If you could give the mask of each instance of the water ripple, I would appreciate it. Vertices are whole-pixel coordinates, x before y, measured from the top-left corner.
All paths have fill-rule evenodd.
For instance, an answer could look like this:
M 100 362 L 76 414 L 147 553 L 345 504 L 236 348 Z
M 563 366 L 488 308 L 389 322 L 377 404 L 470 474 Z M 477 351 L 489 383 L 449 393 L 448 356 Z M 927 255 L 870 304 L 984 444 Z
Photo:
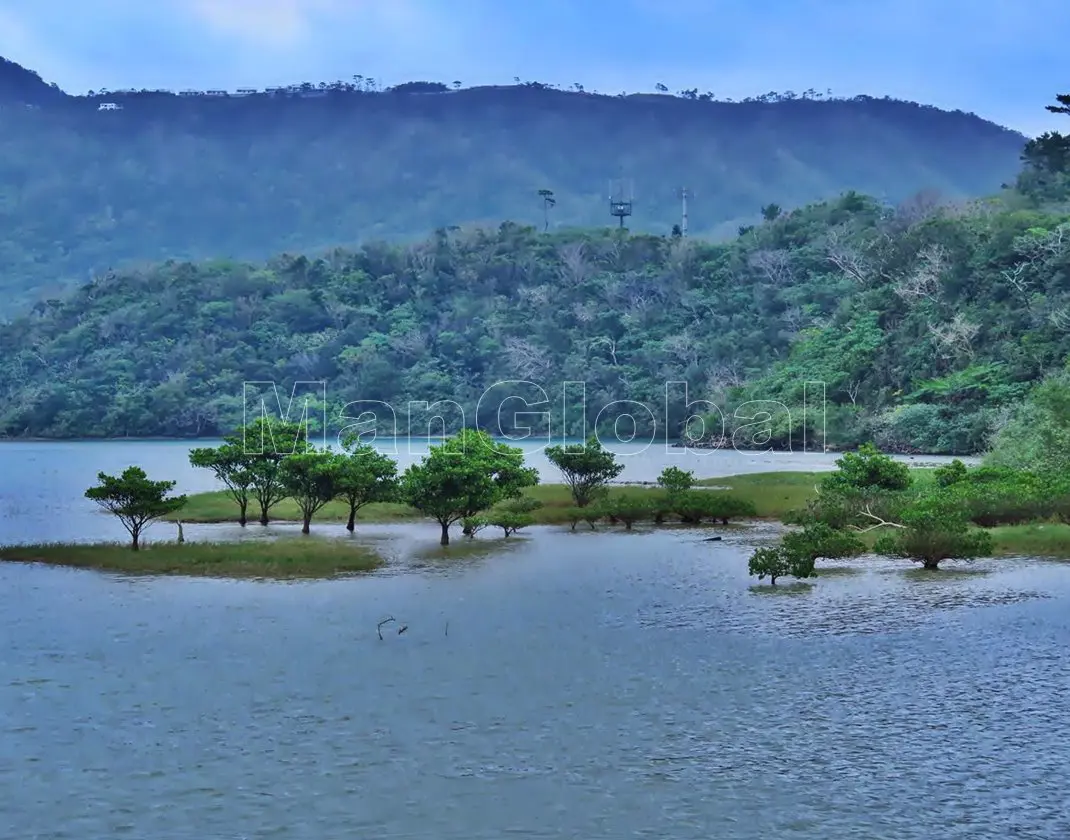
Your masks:
M 976 562 L 926 577 L 906 564 L 870 558 L 839 562 L 811 583 L 758 587 L 746 574 L 746 553 L 775 528 L 588 532 L 539 527 L 522 539 L 479 538 L 442 552 L 433 526 L 366 528 L 359 537 L 388 545 L 396 559 L 387 570 L 361 579 L 291 584 L 116 577 L 19 565 L 1 565 L 0 785 L 19 792 L 0 801 L 0 822 L 10 837 L 311 838 L 357 836 L 492 840 L 523 838 L 896 838 L 1066 838 L 1070 833 L 1062 781 L 1070 772 L 1069 568 L 1028 558 Z M 376 624 L 389 614 L 410 630 L 378 639 Z

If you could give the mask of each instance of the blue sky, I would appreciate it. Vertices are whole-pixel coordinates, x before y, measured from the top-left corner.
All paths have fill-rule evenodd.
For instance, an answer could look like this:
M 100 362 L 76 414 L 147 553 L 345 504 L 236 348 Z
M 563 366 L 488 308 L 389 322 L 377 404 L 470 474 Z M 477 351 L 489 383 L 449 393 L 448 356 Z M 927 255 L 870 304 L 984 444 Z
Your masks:
M 0 0 L 0 54 L 33 69 L 70 92 L 131 87 L 236 88 L 370 76 L 389 84 L 418 79 L 474 84 L 511 83 L 514 77 L 568 85 L 577 82 L 602 92 L 649 91 L 660 81 L 674 90 L 694 87 L 734 99 L 774 90 L 832 89 L 837 95 L 889 95 L 972 112 L 1032 135 L 1048 129 L 1070 130 L 1070 119 L 1044 111 L 1056 93 L 1070 92 L 1066 43 L 1070 30 L 1070 3 L 1065 0 L 691 0 L 273 0 Z

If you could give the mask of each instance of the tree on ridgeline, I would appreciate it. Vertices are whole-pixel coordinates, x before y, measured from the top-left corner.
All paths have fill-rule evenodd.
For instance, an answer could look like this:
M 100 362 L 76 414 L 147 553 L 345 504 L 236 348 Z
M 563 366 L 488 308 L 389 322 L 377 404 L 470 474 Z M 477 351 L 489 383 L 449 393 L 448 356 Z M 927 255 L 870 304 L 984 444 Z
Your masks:
M 544 232 L 548 231 L 549 214 L 549 210 L 556 205 L 556 200 L 553 191 L 545 188 L 538 191 L 538 195 L 542 198 L 544 217 Z
M 1018 190 L 1039 202 L 1065 200 L 1070 197 L 1070 135 L 1054 131 L 1048 131 L 1027 142 L 1021 156 L 1023 167 L 1016 184 Z M 1045 106 L 1049 112 L 1070 115 L 1070 94 L 1060 94 L 1055 97 L 1058 104 Z
M 132 551 L 140 550 L 140 539 L 144 530 L 150 523 L 180 510 L 186 504 L 186 495 L 168 496 L 176 485 L 176 481 L 152 481 L 140 467 L 130 466 L 118 477 L 108 475 L 103 472 L 98 473 L 99 485 L 85 490 L 85 496 L 119 519 L 130 536 Z

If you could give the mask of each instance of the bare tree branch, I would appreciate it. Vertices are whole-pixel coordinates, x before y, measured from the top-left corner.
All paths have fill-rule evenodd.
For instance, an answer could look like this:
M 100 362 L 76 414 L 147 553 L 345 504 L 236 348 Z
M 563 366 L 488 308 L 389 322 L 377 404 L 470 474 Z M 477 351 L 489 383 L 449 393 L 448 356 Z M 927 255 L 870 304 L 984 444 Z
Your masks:
M 547 284 L 534 287 L 521 287 L 518 291 L 518 293 L 524 303 L 533 308 L 544 308 L 549 306 L 554 297 L 552 289 Z
M 751 253 L 748 258 L 748 265 L 759 270 L 771 284 L 777 287 L 782 287 L 791 284 L 793 280 L 792 257 L 789 251 L 782 249 L 771 250 L 763 249 Z
M 434 275 L 436 260 L 436 255 L 432 246 L 426 243 L 410 246 L 406 251 L 406 261 L 409 268 L 416 277 L 422 280 L 426 280 Z
M 520 338 L 510 337 L 504 343 L 504 347 L 507 358 L 512 368 L 522 379 L 531 380 L 537 380 L 546 375 L 552 367 L 552 363 L 548 353 L 531 342 Z
M 1030 285 L 1030 281 L 1025 272 L 1032 265 L 1028 260 L 1017 264 L 1011 269 L 1005 269 L 1001 271 L 1001 276 L 1017 291 L 1022 294 L 1026 294 Z
M 896 282 L 893 288 L 898 295 L 908 302 L 923 299 L 934 301 L 938 299 L 941 289 L 942 278 L 949 266 L 949 256 L 946 248 L 938 243 L 923 247 L 917 254 L 917 262 L 912 272 L 904 278 Z
M 869 505 L 859 514 L 875 521 L 874 525 L 864 528 L 851 525 L 852 529 L 860 533 L 867 533 L 882 527 L 906 528 L 903 524 L 887 521 L 873 514 L 870 509 Z
M 619 366 L 619 362 L 617 356 L 617 340 L 603 336 L 592 339 L 589 343 L 589 347 L 600 346 L 607 346 L 614 366 Z
M 700 353 L 697 341 L 690 334 L 686 329 L 683 333 L 671 336 L 662 342 L 663 349 L 673 357 L 684 368 L 696 367 L 700 358 Z
M 972 343 L 980 331 L 980 326 L 970 321 L 961 313 L 957 313 L 950 322 L 940 325 L 929 324 L 929 332 L 942 356 L 948 359 L 960 354 L 972 358 L 974 354 Z
M 841 271 L 844 275 L 860 284 L 867 284 L 875 273 L 875 267 L 872 262 L 859 248 L 848 241 L 842 230 L 833 228 L 828 231 L 826 246 L 826 255 L 828 260 Z
M 708 372 L 705 386 L 707 394 L 714 395 L 721 394 L 730 387 L 737 387 L 743 384 L 745 380 L 739 365 L 736 361 L 729 360 L 715 364 Z
M 581 285 L 593 274 L 594 268 L 587 259 L 587 249 L 585 243 L 578 241 L 561 246 L 557 251 L 562 264 L 560 270 L 561 277 L 576 286 Z

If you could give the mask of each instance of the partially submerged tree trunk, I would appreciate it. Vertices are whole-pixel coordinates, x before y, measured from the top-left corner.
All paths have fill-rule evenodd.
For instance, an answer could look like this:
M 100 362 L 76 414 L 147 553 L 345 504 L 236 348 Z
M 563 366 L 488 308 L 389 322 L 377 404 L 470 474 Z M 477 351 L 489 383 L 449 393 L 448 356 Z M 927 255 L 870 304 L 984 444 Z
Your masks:
M 923 569 L 930 571 L 939 571 L 939 565 L 940 559 L 923 558 Z
M 347 531 L 353 532 L 355 528 L 355 519 L 356 509 L 352 506 L 350 506 L 350 510 L 346 527 Z
M 443 522 L 439 524 L 441 524 L 441 534 L 440 545 L 445 546 L 449 545 L 449 523 Z
M 303 518 L 302 530 L 302 534 L 310 534 L 310 527 L 311 515 L 305 514 Z
M 239 503 L 240 512 L 239 515 L 239 524 L 241 527 L 245 527 L 247 523 L 247 509 L 248 503 L 247 502 L 243 503 Z

